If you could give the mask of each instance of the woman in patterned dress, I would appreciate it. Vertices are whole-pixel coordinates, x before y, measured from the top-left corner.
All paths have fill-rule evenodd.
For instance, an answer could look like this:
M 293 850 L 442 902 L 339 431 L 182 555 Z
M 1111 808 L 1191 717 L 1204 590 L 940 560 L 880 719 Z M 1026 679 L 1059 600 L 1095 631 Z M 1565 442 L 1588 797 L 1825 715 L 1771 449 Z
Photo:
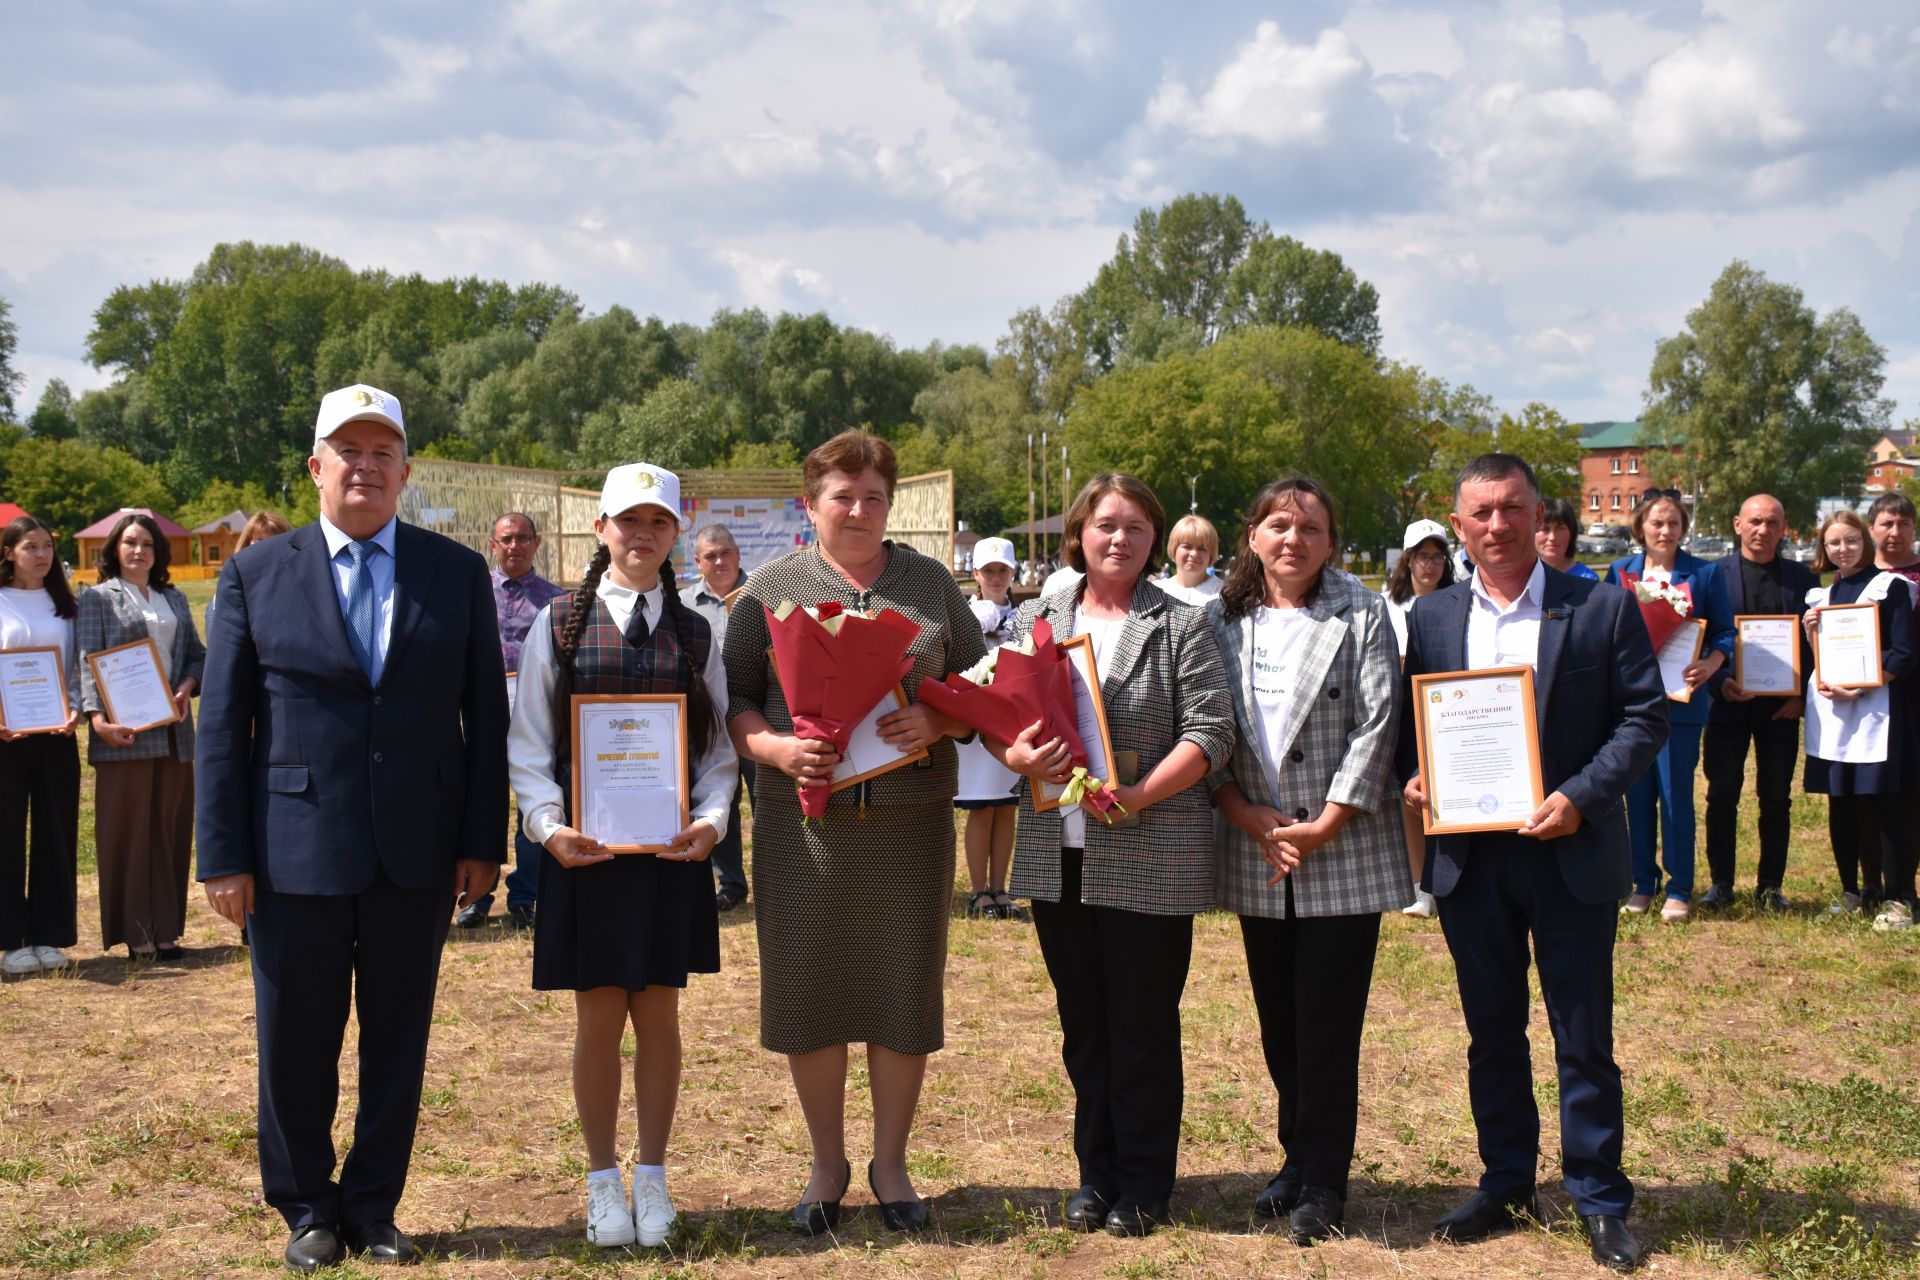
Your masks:
M 849 430 L 815 449 L 804 462 L 806 502 L 818 541 L 752 572 L 731 612 L 724 647 L 729 686 L 728 720 L 736 749 L 757 768 L 752 874 L 761 970 L 761 1037 L 766 1049 L 787 1056 L 812 1145 L 811 1175 L 793 1221 L 813 1234 L 836 1226 L 851 1174 L 843 1130 L 849 1045 L 866 1044 L 874 1114 L 873 1156 L 867 1178 L 890 1228 L 918 1229 L 928 1215 L 906 1171 L 906 1147 L 929 1054 L 943 1047 L 943 979 L 955 855 L 956 739 L 967 729 L 912 699 L 920 681 L 961 672 L 985 655 L 981 630 L 945 564 L 884 537 L 897 477 L 892 449 L 876 435 Z M 803 824 L 795 783 L 827 780 L 838 758 L 827 743 L 798 738 L 772 665 L 766 613 L 784 601 L 807 608 L 831 601 L 870 614 L 890 607 L 920 626 L 904 684 L 910 703 L 879 721 L 884 738 L 904 753 L 928 749 L 927 758 L 833 794 L 821 826 Z

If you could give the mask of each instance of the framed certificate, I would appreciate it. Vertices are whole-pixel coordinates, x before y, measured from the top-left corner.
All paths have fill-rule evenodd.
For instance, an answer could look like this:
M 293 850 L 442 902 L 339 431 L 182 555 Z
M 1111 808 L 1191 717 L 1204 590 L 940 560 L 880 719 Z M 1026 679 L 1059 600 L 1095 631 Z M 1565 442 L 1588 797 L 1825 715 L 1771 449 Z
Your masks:
M 830 792 L 837 792 L 927 757 L 929 752 L 923 747 L 904 754 L 882 738 L 878 726 L 883 717 L 910 704 L 903 687 L 896 684 L 890 694 L 881 700 L 853 731 L 847 749 L 833 771 Z
M 1885 684 L 1881 663 L 1881 642 L 1877 603 L 1861 603 L 1849 605 L 1823 606 L 1818 613 L 1814 636 L 1815 677 L 1823 683 L 1834 688 L 1872 688 Z
M 515 709 L 517 699 L 517 671 L 510 671 L 505 674 L 506 691 L 510 717 Z
M 136 731 L 142 731 L 178 722 L 180 715 L 164 676 L 159 651 L 150 637 L 129 644 L 87 654 L 87 661 L 109 721 Z
M 1544 802 L 1532 669 L 1523 665 L 1474 671 L 1419 675 L 1412 679 L 1418 763 L 1427 798 L 1424 829 L 1430 835 L 1519 829 Z
M 0 650 L 0 727 L 19 734 L 52 732 L 64 729 L 70 716 L 62 650 L 56 647 Z
M 1740 615 L 1735 618 L 1736 635 L 1733 678 L 1748 695 L 1799 697 L 1804 690 L 1800 656 L 1801 622 L 1796 614 Z
M 1119 766 L 1109 729 L 1091 637 L 1080 635 L 1059 643 L 1057 647 L 1068 661 L 1073 685 L 1077 730 L 1089 756 L 1088 771 L 1105 781 L 1118 783 Z M 1043 782 L 1032 782 L 1035 812 L 1048 812 L 1059 808 L 1064 788 Z
M 571 735 L 573 770 L 571 798 L 572 825 L 614 853 L 659 853 L 669 848 L 673 837 L 690 825 L 690 789 L 688 769 L 687 700 L 685 694 L 573 695 Z
M 1704 646 L 1707 625 L 1704 619 L 1688 619 L 1670 636 L 1656 656 L 1658 666 L 1664 688 L 1670 701 L 1689 702 L 1695 691 L 1687 685 L 1683 672 L 1699 658 Z

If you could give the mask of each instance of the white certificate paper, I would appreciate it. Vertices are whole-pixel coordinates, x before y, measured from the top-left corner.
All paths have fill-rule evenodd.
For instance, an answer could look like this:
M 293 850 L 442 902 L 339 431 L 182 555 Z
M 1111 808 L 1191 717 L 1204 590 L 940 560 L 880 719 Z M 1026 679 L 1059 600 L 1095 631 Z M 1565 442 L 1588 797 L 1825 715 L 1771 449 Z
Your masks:
M 63 653 L 58 647 L 0 650 L 0 725 L 15 733 L 30 733 L 54 731 L 65 727 L 70 715 L 63 669 Z
M 510 718 L 515 709 L 517 698 L 517 672 L 507 672 L 505 677 L 507 698 Z
M 1816 676 L 1830 687 L 1860 688 L 1877 687 L 1884 683 L 1877 604 L 1863 604 L 1823 607 L 1818 614 L 1815 638 Z
M 1421 770 L 1428 799 L 1425 827 L 1427 834 L 1518 829 L 1527 822 L 1544 801 L 1531 668 L 1514 667 L 1418 676 L 1413 683 Z
M 1772 696 L 1799 696 L 1803 691 L 1799 670 L 1801 624 L 1797 615 L 1742 615 L 1736 618 L 1736 657 L 1734 678 L 1744 691 L 1750 694 Z
M 1100 679 L 1090 636 L 1077 636 L 1059 644 L 1058 648 L 1068 662 L 1074 697 L 1077 732 L 1087 751 L 1089 772 L 1100 780 L 1118 785 L 1118 765 L 1111 742 L 1100 690 Z M 1046 812 L 1059 807 L 1064 788 L 1041 781 L 1034 801 L 1036 812 Z
M 610 696 L 577 694 L 573 700 L 573 826 L 614 852 L 661 852 L 690 822 L 685 695 Z
M 1690 701 L 1694 691 L 1685 681 L 1684 671 L 1698 659 L 1703 649 L 1707 623 L 1701 619 L 1689 619 L 1668 639 L 1656 657 L 1663 685 L 1669 699 L 1681 702 Z
M 879 721 L 893 711 L 909 705 L 904 689 L 897 684 L 854 729 L 846 751 L 831 774 L 830 791 L 838 791 L 924 758 L 929 754 L 925 747 L 905 754 L 885 741 L 878 728 Z
M 140 731 L 176 722 L 181 717 L 163 674 L 159 651 L 149 638 L 87 655 L 87 660 L 109 720 L 124 727 Z

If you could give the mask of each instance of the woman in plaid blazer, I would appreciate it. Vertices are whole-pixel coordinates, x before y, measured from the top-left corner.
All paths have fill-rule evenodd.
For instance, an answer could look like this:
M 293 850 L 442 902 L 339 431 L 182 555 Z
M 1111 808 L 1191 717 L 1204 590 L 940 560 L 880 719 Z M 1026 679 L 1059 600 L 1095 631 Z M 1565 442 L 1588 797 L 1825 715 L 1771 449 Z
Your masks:
M 1033 918 L 1062 1021 L 1064 1063 L 1076 1093 L 1074 1137 L 1081 1185 L 1066 1207 L 1070 1226 L 1141 1236 L 1169 1218 L 1183 1098 L 1179 1006 L 1190 959 L 1193 915 L 1211 906 L 1211 821 L 1205 777 L 1227 762 L 1235 735 L 1225 669 L 1200 610 L 1168 596 L 1143 577 L 1163 541 L 1166 515 L 1150 489 L 1129 475 L 1096 476 L 1078 495 L 1064 521 L 1063 556 L 1087 576 L 1073 587 L 1025 604 L 1015 619 L 1015 634 L 1024 636 L 1044 617 L 1057 639 L 1090 636 L 1112 743 L 1120 757 L 1119 802 L 1132 817 L 1111 828 L 1090 810 L 1034 811 L 1030 786 L 1020 799 L 1012 893 L 1033 899 Z M 1056 740 L 1036 745 L 1031 730 L 1004 751 L 1007 765 L 1032 779 L 1066 780 L 1066 748 Z
M 1286 1216 L 1296 1243 L 1323 1238 L 1341 1224 L 1356 1131 L 1361 1037 L 1381 912 L 1405 906 L 1413 897 L 1392 773 L 1398 718 L 1398 649 L 1384 601 L 1329 562 L 1339 544 L 1333 500 L 1312 480 L 1291 477 L 1266 485 L 1253 504 L 1230 580 L 1205 612 L 1230 674 L 1239 740 L 1230 764 L 1209 779 L 1219 814 L 1215 891 L 1218 905 L 1239 915 L 1268 1068 L 1279 1095 L 1279 1137 L 1286 1163 L 1255 1202 L 1256 1213 Z
M 170 545 L 151 516 L 130 512 L 116 523 L 100 554 L 100 583 L 79 598 L 75 641 L 80 654 L 80 709 L 91 718 L 87 760 L 96 768 L 96 832 L 103 950 L 125 942 L 131 959 L 178 959 L 183 954 L 177 943 L 183 929 L 194 817 L 193 768 L 195 741 L 190 705 L 201 678 L 206 653 L 184 594 L 169 584 Z M 149 638 L 156 643 L 181 718 L 175 723 L 137 732 L 111 720 L 85 656 Z

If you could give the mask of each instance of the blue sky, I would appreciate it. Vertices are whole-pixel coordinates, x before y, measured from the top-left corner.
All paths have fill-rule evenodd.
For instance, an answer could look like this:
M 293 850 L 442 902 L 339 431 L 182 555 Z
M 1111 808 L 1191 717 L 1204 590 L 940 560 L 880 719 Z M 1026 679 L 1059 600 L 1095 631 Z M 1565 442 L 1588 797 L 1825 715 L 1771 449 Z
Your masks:
M 610 0 L 324 5 L 277 2 L 126 4 L 0 0 L 9 59 L 0 87 L 0 293 L 14 305 L 29 407 L 48 377 L 97 386 L 81 355 L 93 308 L 115 284 L 186 274 L 218 240 L 301 241 L 361 267 L 558 282 L 587 303 L 700 322 L 722 305 L 819 310 L 913 346 L 934 339 L 991 343 L 1018 307 L 1047 304 L 1087 283 L 1137 209 L 1191 190 L 1231 191 L 1278 230 L 1340 253 L 1380 290 L 1386 352 L 1515 407 L 1538 398 L 1581 420 L 1636 415 L 1652 352 L 1736 256 L 1802 288 L 1815 308 L 1851 307 L 1885 348 L 1897 420 L 1920 416 L 1920 11 L 1908 0 L 1453 4 L 1328 3 L 1179 5 L 1121 0 L 825 0 L 797 4 Z

